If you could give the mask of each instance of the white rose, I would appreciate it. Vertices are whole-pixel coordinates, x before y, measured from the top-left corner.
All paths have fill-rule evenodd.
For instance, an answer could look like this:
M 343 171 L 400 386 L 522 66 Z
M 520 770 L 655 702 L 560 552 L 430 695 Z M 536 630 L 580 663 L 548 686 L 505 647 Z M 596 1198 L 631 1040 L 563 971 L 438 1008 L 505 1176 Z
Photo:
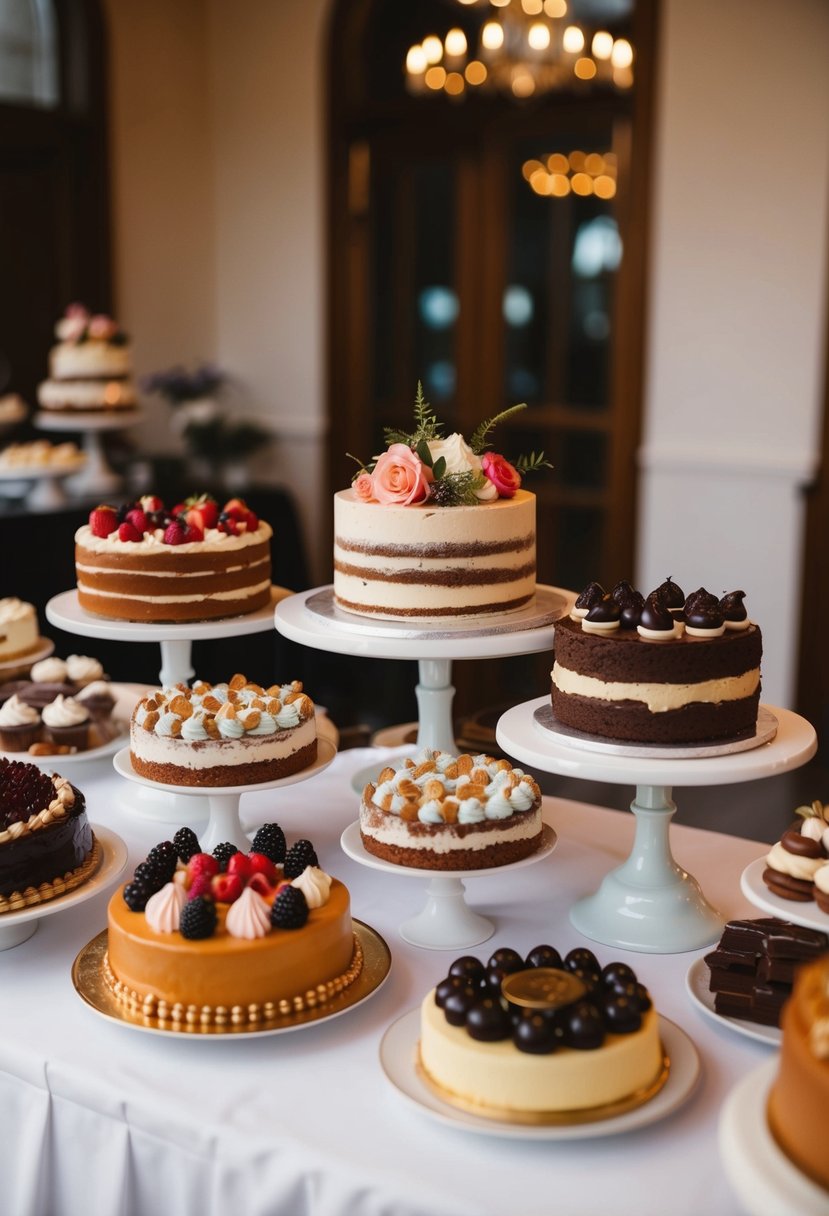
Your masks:
M 454 433 L 447 438 L 429 442 L 428 446 L 434 465 L 442 457 L 446 463 L 445 474 L 471 472 L 480 473 L 481 467 L 480 458 L 474 454 L 462 435 L 458 433 Z
M 81 337 L 86 329 L 87 321 L 85 317 L 79 316 L 63 317 L 55 326 L 55 332 L 59 341 L 73 343 L 78 341 Z

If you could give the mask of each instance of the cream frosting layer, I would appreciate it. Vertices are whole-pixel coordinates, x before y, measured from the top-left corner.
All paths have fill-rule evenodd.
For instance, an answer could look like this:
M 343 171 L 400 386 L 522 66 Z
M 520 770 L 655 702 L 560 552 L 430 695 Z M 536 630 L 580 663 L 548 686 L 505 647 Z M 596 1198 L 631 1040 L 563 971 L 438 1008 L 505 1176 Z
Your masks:
M 434 989 L 424 998 L 421 1008 L 420 1062 L 426 1072 L 438 1085 L 469 1102 L 522 1112 L 566 1111 L 601 1107 L 629 1096 L 651 1084 L 661 1072 L 663 1055 L 659 1037 L 658 1016 L 652 1007 L 643 1015 L 641 1029 L 628 1035 L 609 1035 L 603 1046 L 592 1051 L 560 1048 L 546 1056 L 520 1052 L 510 1040 L 489 1043 L 473 1040 L 464 1028 L 450 1025 L 435 1002 Z
M 39 638 L 37 616 L 33 605 L 16 597 L 6 597 L 0 600 L 0 660 L 30 651 L 35 649 Z
M 246 600 L 270 587 L 270 579 L 254 585 L 226 592 L 204 592 L 191 595 L 173 595 L 167 596 L 156 594 L 142 596 L 131 592 L 128 600 L 135 602 L 168 603 L 172 604 L 195 603 L 207 600 L 232 602 L 236 600 Z M 98 588 L 85 588 L 90 595 L 104 599 L 108 598 L 120 600 L 125 598 L 122 592 L 105 591 Z M 84 588 L 83 580 L 78 579 L 78 586 Z
M 72 380 L 51 380 L 42 382 L 38 387 L 37 392 L 39 404 L 44 408 L 49 409 L 73 408 L 78 409 L 131 408 L 137 405 L 137 395 L 133 384 L 125 380 L 92 381 Z
M 562 693 L 613 702 L 630 700 L 644 703 L 653 714 L 682 708 L 687 705 L 700 702 L 713 703 L 748 698 L 756 692 L 760 681 L 760 669 L 753 669 L 739 676 L 684 684 L 625 682 L 610 682 L 576 673 L 555 661 L 551 676 L 553 683 Z
M 134 720 L 131 724 L 131 751 L 147 763 L 158 764 L 172 764 L 194 772 L 218 766 L 235 766 L 287 758 L 312 743 L 316 737 L 316 719 L 312 717 L 293 728 L 277 731 L 270 735 L 248 735 L 237 739 L 227 738 L 190 741 L 184 738 L 157 735 L 137 725 Z
M 797 879 L 809 882 L 814 880 L 816 873 L 827 864 L 826 859 L 821 857 L 815 858 L 792 853 L 785 849 L 782 843 L 777 841 L 766 856 L 766 863 L 771 869 Z
M 49 355 L 50 376 L 56 380 L 71 378 L 126 377 L 132 373 L 132 355 L 130 345 L 118 345 L 91 339 L 81 343 L 74 342 L 60 343 L 53 347 Z
M 134 555 L 141 558 L 155 554 L 173 552 L 177 555 L 201 554 L 213 552 L 237 552 L 241 554 L 253 545 L 269 541 L 272 535 L 271 525 L 261 520 L 256 530 L 235 535 L 221 532 L 217 529 L 207 529 L 202 542 L 191 542 L 172 547 L 163 543 L 164 529 L 157 529 L 151 533 L 147 533 L 141 541 L 119 541 L 117 530 L 106 537 L 96 537 L 87 523 L 75 533 L 75 542 L 87 552 L 103 555 Z M 94 566 L 78 566 L 91 573 L 98 572 Z M 170 576 L 178 578 L 182 576 L 176 572 Z
M 461 850 L 465 852 L 476 852 L 491 848 L 495 843 L 499 846 L 535 838 L 541 830 L 542 820 L 540 807 L 512 817 L 508 820 L 499 820 L 496 833 L 488 826 L 476 831 L 476 824 L 458 825 L 441 823 L 429 825 L 433 830 L 422 834 L 414 834 L 410 824 L 393 813 L 384 814 L 381 822 L 377 822 L 377 809 L 368 807 L 361 801 L 360 816 L 360 832 L 386 846 L 403 849 L 423 849 L 441 856 Z M 497 822 L 481 820 L 486 824 Z M 459 833 L 458 826 L 464 834 Z

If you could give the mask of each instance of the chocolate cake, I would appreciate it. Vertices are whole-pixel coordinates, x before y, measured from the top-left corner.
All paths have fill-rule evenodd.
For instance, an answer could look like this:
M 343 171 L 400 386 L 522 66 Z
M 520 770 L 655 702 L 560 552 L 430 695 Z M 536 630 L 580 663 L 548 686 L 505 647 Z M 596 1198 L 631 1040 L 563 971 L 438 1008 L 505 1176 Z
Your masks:
M 829 939 L 826 934 L 775 918 L 761 918 L 729 921 L 716 948 L 703 959 L 710 971 L 709 990 L 715 994 L 714 1007 L 718 1014 L 771 1026 L 779 1026 L 782 1007 L 790 995 L 797 967 L 829 950 Z

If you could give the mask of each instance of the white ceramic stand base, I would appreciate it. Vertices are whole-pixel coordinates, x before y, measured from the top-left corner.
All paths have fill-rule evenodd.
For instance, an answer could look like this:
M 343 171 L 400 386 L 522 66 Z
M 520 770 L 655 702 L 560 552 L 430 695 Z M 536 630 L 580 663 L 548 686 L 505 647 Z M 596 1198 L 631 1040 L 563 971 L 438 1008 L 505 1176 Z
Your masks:
M 286 598 L 277 605 L 275 617 L 276 630 L 293 641 L 328 652 L 369 658 L 417 660 L 419 681 L 415 689 L 419 716 L 416 750 L 425 748 L 453 753 L 457 751 L 452 718 L 453 699 L 452 660 L 508 657 L 551 649 L 555 621 L 569 611 L 576 594 L 556 587 L 539 586 L 533 603 L 518 612 L 489 617 L 485 626 L 472 622 L 413 626 L 411 622 L 375 621 L 341 611 L 333 602 L 333 587 L 321 587 Z M 372 766 L 352 776 L 352 787 L 359 792 L 377 774 Z
M 36 414 L 33 421 L 37 429 L 49 432 L 84 432 L 83 442 L 86 461 L 84 469 L 73 477 L 70 490 L 77 496 L 104 496 L 118 492 L 124 483 L 122 477 L 114 472 L 107 461 L 102 437 L 105 433 L 127 429 L 141 421 L 142 415 L 138 409 L 115 413 L 91 412 L 62 413 L 43 411 Z
M 544 729 L 536 715 L 550 703 L 546 697 L 516 706 L 501 717 L 495 733 L 500 746 L 511 756 L 538 770 L 617 784 L 635 784 L 637 793 L 631 809 L 636 817 L 634 841 L 627 861 L 606 876 L 597 892 L 573 905 L 570 916 L 573 926 L 592 940 L 627 950 L 654 953 L 675 953 L 698 949 L 718 940 L 724 920 L 705 898 L 696 880 L 678 865 L 671 853 L 668 827 L 677 807 L 670 798 L 673 785 L 718 785 L 758 779 L 794 769 L 807 762 L 816 751 L 816 733 L 810 724 L 789 710 L 764 706 L 779 720 L 776 737 L 752 750 L 695 758 L 641 757 L 615 754 L 611 744 L 607 753 L 583 748 Z
M 113 759 L 114 766 L 119 775 L 138 785 L 175 795 L 177 802 L 173 805 L 182 807 L 184 812 L 177 822 L 181 825 L 193 821 L 187 810 L 187 802 L 208 803 L 207 826 L 198 833 L 202 851 L 212 852 L 216 845 L 226 841 L 247 852 L 251 842 L 241 825 L 239 813 L 240 798 L 243 794 L 276 789 L 306 781 L 329 766 L 336 755 L 336 746 L 321 732 L 318 736 L 318 753 L 315 762 L 299 772 L 263 783 L 221 787 L 191 787 L 177 786 L 151 781 L 135 772 L 132 766 L 128 747 L 123 748 Z
M 465 880 L 505 873 L 534 864 L 548 856 L 556 845 L 556 834 L 550 825 L 544 823 L 542 845 L 534 854 L 512 864 L 488 869 L 438 872 L 392 864 L 368 852 L 362 844 L 359 821 L 355 821 L 344 830 L 340 843 L 346 855 L 359 863 L 395 876 L 427 880 L 426 901 L 422 911 L 399 926 L 400 935 L 410 944 L 428 949 L 445 950 L 458 950 L 471 947 L 489 939 L 495 931 L 495 924 L 487 918 L 471 910 L 465 902 Z

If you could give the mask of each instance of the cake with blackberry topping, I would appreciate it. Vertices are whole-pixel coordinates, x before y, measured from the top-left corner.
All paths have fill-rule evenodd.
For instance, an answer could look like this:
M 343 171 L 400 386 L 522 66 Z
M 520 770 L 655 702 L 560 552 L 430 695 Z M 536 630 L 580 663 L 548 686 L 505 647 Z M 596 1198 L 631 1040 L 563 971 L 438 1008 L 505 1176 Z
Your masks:
M 551 687 L 552 711 L 558 723 L 600 738 L 640 743 L 686 745 L 743 737 L 755 731 L 759 704 L 762 639 L 759 627 L 749 619 L 740 590 L 718 598 L 701 587 L 687 596 L 670 578 L 645 597 L 624 581 L 608 593 L 598 583 L 591 583 L 578 598 L 569 618 L 556 622 Z
M 266 824 L 255 834 L 250 852 L 242 853 L 231 844 L 220 845 L 210 854 L 201 852 L 194 832 L 185 828 L 152 849 L 131 880 L 113 895 L 108 906 L 108 942 L 104 978 L 117 999 L 133 1012 L 197 1030 L 229 1026 L 244 1029 L 334 1002 L 360 974 L 363 954 L 352 928 L 349 891 L 321 868 L 310 840 L 295 841 L 287 850 L 284 834 L 277 824 Z
M 128 337 L 112 318 L 103 314 L 92 315 L 82 304 L 71 304 L 56 325 L 55 332 L 58 342 L 49 353 L 49 378 L 38 386 L 38 402 L 42 410 L 65 413 L 108 412 L 134 409 L 138 405 L 133 377 L 132 355 Z
M 265 689 L 238 673 L 227 682 L 214 685 L 202 681 L 154 690 L 140 700 L 133 712 L 130 727 L 130 757 L 133 768 L 140 775 L 167 785 L 230 786 L 254 784 L 277 779 L 298 772 L 314 762 L 317 752 L 315 706 L 298 681 Z
M 447 1101 L 480 1115 L 517 1122 L 540 1122 L 604 1116 L 638 1104 L 657 1092 L 667 1075 L 657 1016 L 647 991 L 627 964 L 615 961 L 602 967 L 591 950 L 577 947 L 563 958 L 556 948 L 542 944 L 524 957 L 512 948 L 499 948 L 486 963 L 470 955 L 453 961 L 446 977 L 424 997 L 420 1011 L 419 1067 L 427 1082 Z
M 0 912 L 14 911 L 50 900 L 77 887 L 91 876 L 98 863 L 98 848 L 87 818 L 84 795 L 64 777 L 46 774 L 33 764 L 0 758 Z
M 395 864 L 430 870 L 468 870 L 495 867 L 520 860 L 536 851 L 542 840 L 541 792 L 533 777 L 506 761 L 483 755 L 454 755 L 426 748 L 414 758 L 406 758 L 398 768 L 387 767 L 363 791 L 359 816 L 361 840 L 367 852 Z
M 148 495 L 118 508 L 103 503 L 91 511 L 88 522 L 75 533 L 75 563 L 79 605 L 88 612 L 107 618 L 143 622 L 195 622 L 250 614 L 271 603 L 271 528 L 239 498 L 230 499 L 222 506 L 205 494 L 174 504 L 169 511 L 160 497 Z
M 386 429 L 387 451 L 360 468 L 350 488 L 336 493 L 334 500 L 334 603 L 349 613 L 381 620 L 415 620 L 422 623 L 481 618 L 516 610 L 533 600 L 536 584 L 536 496 L 521 488 L 522 476 L 546 464 L 543 453 L 511 463 L 489 449 L 489 433 L 497 423 L 525 406 L 514 406 L 479 426 L 468 442 L 458 432 L 444 438 L 441 425 L 418 388 L 414 426 L 410 434 Z

